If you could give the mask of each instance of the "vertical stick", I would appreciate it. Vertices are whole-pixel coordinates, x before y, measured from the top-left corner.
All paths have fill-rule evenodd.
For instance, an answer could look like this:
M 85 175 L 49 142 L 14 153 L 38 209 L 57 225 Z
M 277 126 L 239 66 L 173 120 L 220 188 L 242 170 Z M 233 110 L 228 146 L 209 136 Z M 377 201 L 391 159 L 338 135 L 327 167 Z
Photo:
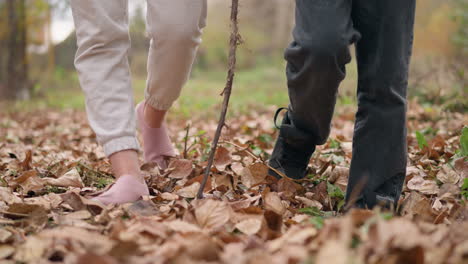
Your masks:
M 240 40 L 240 36 L 238 30 L 238 24 L 237 20 L 238 16 L 238 4 L 239 0 L 232 0 L 231 13 L 231 25 L 230 46 L 228 62 L 228 69 L 226 85 L 221 95 L 225 95 L 224 96 L 221 113 L 216 132 L 213 141 L 212 141 L 210 154 L 202 183 L 201 184 L 197 196 L 198 200 L 203 198 L 203 192 L 210 174 L 211 168 L 213 164 L 214 158 L 219 140 L 222 130 L 225 125 L 225 120 L 231 94 L 235 71 L 237 46 L 239 45 Z

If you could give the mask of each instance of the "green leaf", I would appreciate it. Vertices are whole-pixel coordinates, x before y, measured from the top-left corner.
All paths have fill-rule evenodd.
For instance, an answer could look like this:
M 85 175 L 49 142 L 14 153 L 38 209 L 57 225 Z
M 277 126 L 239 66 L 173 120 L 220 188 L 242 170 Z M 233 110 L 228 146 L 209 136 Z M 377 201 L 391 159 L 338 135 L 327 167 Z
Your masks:
M 340 142 L 334 139 L 330 139 L 330 148 L 335 149 L 341 148 L 339 147 L 341 146 Z
M 419 148 L 422 149 L 423 149 L 423 148 L 428 146 L 427 140 L 426 140 L 424 135 L 420 132 L 418 131 L 414 132 L 416 133 L 416 137 L 418 144 Z
M 461 188 L 462 189 L 462 193 L 461 191 L 462 195 L 466 198 L 464 199 L 468 199 L 468 178 L 465 178 L 463 184 Z
M 312 217 L 310 220 L 311 223 L 318 229 L 322 229 L 324 225 L 324 221 L 323 217 L 317 216 L 316 217 Z
M 466 126 L 462 129 L 462 133 L 460 139 L 461 155 L 464 156 L 468 156 L 468 127 Z
M 303 208 L 299 209 L 299 212 L 309 215 L 314 216 L 322 216 L 322 212 L 316 207 L 305 207 L 307 208 Z
M 333 198 L 344 199 L 344 192 L 338 187 L 334 185 L 329 182 L 327 182 L 327 191 L 329 196 Z

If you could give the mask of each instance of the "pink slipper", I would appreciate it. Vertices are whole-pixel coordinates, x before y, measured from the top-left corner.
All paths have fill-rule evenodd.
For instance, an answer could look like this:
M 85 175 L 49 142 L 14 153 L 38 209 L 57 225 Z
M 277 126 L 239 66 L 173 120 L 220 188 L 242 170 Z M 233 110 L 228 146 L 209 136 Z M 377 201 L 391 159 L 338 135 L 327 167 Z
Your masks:
M 112 185 L 110 189 L 96 197 L 92 198 L 92 200 L 100 202 L 106 205 L 113 204 L 121 204 L 133 202 L 139 200 L 143 196 L 149 195 L 149 191 L 147 186 L 145 182 L 138 179 L 134 176 L 130 175 L 123 175 Z
M 162 169 L 167 169 L 167 163 L 166 158 L 176 156 L 174 148 L 168 135 L 167 130 L 165 123 L 164 122 L 160 128 L 153 128 L 147 125 L 144 119 L 144 110 L 147 104 L 143 101 L 137 105 L 136 109 L 138 126 L 141 133 L 143 137 L 143 142 L 144 156 L 145 162 L 155 162 Z

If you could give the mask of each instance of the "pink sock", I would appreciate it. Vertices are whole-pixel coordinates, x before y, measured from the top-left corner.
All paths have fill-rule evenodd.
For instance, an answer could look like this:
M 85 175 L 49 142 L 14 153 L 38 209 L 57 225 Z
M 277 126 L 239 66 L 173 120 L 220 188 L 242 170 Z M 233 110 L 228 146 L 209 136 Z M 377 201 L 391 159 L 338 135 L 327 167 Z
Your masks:
M 143 182 L 134 176 L 130 175 L 124 175 L 117 179 L 117 180 L 111 188 L 105 192 L 94 198 L 92 200 L 98 201 L 106 205 L 113 204 L 122 204 L 126 203 L 133 202 L 141 198 L 142 196 L 149 195 L 149 191 L 147 186 L 145 182 Z
M 167 168 L 167 163 L 164 157 L 173 157 L 176 155 L 170 139 L 168 135 L 167 130 L 165 123 L 164 122 L 160 128 L 153 128 L 147 125 L 144 118 L 144 110 L 146 106 L 145 101 L 139 103 L 136 108 L 138 125 L 139 129 L 142 134 L 143 138 L 143 145 L 145 162 L 153 162 L 157 163 L 160 168 L 165 169 Z

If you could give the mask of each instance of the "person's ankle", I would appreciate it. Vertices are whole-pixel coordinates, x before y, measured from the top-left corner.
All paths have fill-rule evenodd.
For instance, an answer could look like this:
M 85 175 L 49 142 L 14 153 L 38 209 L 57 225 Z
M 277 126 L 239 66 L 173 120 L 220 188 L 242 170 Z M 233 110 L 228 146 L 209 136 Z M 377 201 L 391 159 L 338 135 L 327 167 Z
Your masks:
M 153 128 L 161 128 L 162 125 L 164 121 L 167 111 L 165 110 L 161 110 L 155 109 L 151 106 L 145 103 L 144 110 L 143 114 L 145 123 L 150 127 Z
M 145 181 L 141 173 L 139 166 L 139 162 L 138 155 L 136 150 L 122 150 L 124 151 L 117 152 L 111 155 L 109 158 L 114 176 L 117 179 L 124 175 L 131 175 L 136 178 L 143 182 Z

